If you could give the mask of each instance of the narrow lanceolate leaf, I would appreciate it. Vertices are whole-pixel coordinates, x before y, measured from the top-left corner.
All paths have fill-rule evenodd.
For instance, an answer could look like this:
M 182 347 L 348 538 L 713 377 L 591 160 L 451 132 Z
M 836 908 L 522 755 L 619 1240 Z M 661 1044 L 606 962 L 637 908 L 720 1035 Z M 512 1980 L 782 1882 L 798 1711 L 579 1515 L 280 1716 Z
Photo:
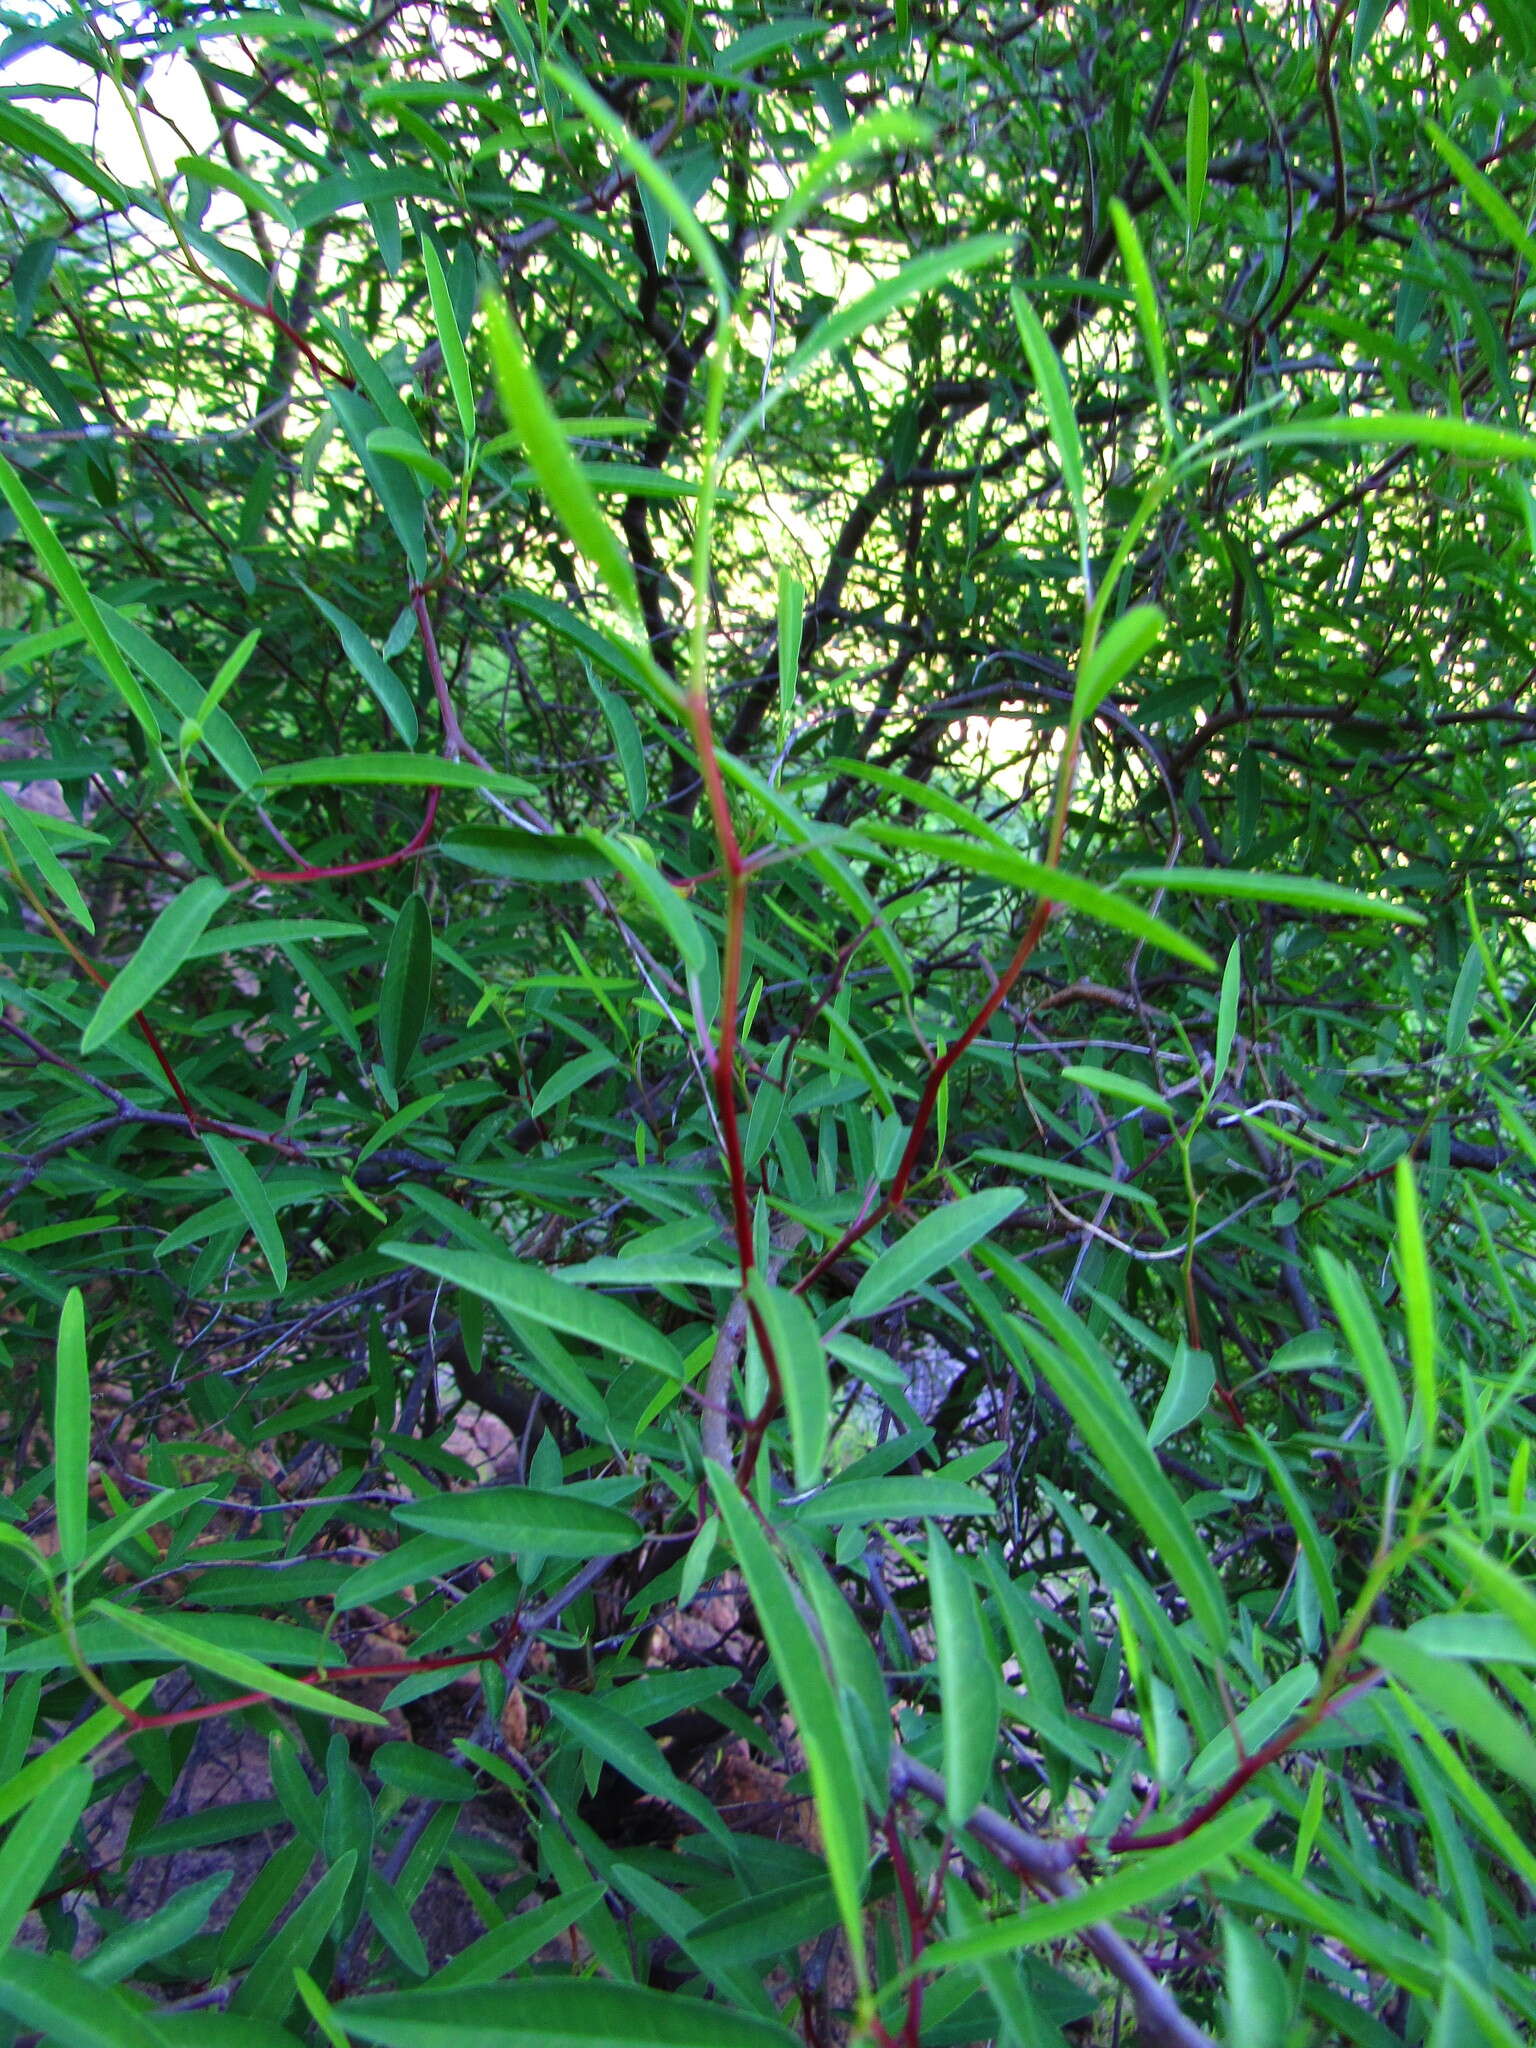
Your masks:
M 586 1977 L 562 1978 L 368 1995 L 340 2002 L 333 2009 L 349 2036 L 374 2048 L 793 2048 L 796 2038 L 775 2021 L 686 1995 Z
M 90 1772 L 76 1765 L 61 1775 L 32 1804 L 25 1826 L 17 1829 L 7 1840 L 5 1857 L 0 1859 L 0 1954 L 9 1949 L 39 1895 L 47 1888 L 48 1875 L 65 1849 L 93 1791 L 94 1781 Z
M 281 1291 L 287 1285 L 287 1267 L 285 1247 L 275 1211 L 259 1174 L 236 1145 L 228 1139 L 212 1134 L 205 1134 L 204 1141 L 216 1171 L 244 1216 L 267 1262 L 277 1289 Z
M 1411 1164 L 1405 1154 L 1395 1164 L 1397 1259 L 1415 1396 L 1411 1429 L 1423 1458 L 1432 1457 L 1438 1422 L 1438 1389 L 1433 1285 L 1428 1264 L 1418 1197 Z
M 596 500 L 566 439 L 565 431 L 548 402 L 500 294 L 492 292 L 483 302 L 494 377 L 502 408 L 550 506 L 582 553 L 597 571 L 628 622 L 638 627 L 641 613 L 632 567 L 621 542 Z
M 517 1555 L 523 1553 L 582 1560 L 630 1550 L 639 1544 L 643 1535 L 633 1519 L 616 1509 L 565 1491 L 552 1492 L 517 1486 L 480 1487 L 468 1492 L 424 1497 L 396 1506 L 395 1519 L 436 1537 L 448 1539 L 484 1553 Z
M 845 1724 L 810 1619 L 796 1598 L 789 1576 L 757 1523 L 754 1511 L 724 1473 L 717 1473 L 711 1482 L 724 1527 L 743 1574 L 804 1749 L 830 1877 L 859 1984 L 866 1982 L 861 1901 L 868 1868 L 868 1837 L 861 1795 Z
M 1360 1371 L 1367 1399 L 1391 1468 L 1398 1469 L 1407 1461 L 1408 1417 L 1400 1377 L 1387 1352 L 1382 1334 L 1364 1286 L 1354 1268 L 1344 1264 L 1325 1248 L 1320 1246 L 1315 1254 L 1316 1264 L 1348 1347 Z
M 778 590 L 777 647 L 779 685 L 779 710 L 781 743 L 786 735 L 796 696 L 803 632 L 804 586 L 789 567 L 780 567 Z
M 0 2010 L 35 2037 L 42 2034 L 62 2048 L 146 2048 L 159 2037 L 147 2026 L 143 2008 L 114 1988 L 91 1983 L 69 1958 L 14 1948 L 0 1963 Z
M 431 916 L 422 894 L 413 891 L 398 915 L 385 965 L 378 1020 L 380 1044 L 385 1070 L 394 1089 L 400 1089 L 416 1048 L 429 1006 L 433 953 Z
M 91 1428 L 91 1400 L 83 1298 L 79 1288 L 70 1288 L 61 1313 L 57 1340 L 54 1432 L 55 1446 L 55 1500 L 60 1560 L 69 1571 L 78 1569 L 85 1555 Z
M 1137 868 L 1124 871 L 1118 878 L 1120 886 L 1132 886 L 1233 899 L 1267 902 L 1332 914 L 1374 918 L 1421 925 L 1424 915 L 1398 903 L 1309 876 L 1184 867 L 1175 869 Z
M 1110 624 L 1080 666 L 1074 701 L 1074 717 L 1085 722 L 1160 639 L 1167 623 L 1164 613 L 1154 604 L 1136 605 Z
M 0 491 L 45 572 L 75 620 L 116 691 L 140 727 L 153 750 L 160 748 L 160 727 L 148 698 L 129 670 L 85 584 L 45 517 L 38 509 L 9 460 L 0 455 Z M 4 140 L 4 128 L 0 124 L 0 140 Z
M 415 707 L 405 687 L 362 628 L 341 610 L 313 592 L 305 590 L 310 601 L 335 630 L 350 664 L 368 687 L 407 748 L 416 745 L 419 728 Z
M 467 360 L 464 337 L 460 334 L 445 271 L 434 239 L 426 234 L 421 244 L 437 336 L 463 438 L 467 443 L 474 438 L 476 424 L 475 401 Z
M 860 829 L 864 835 L 916 853 L 927 854 L 938 862 L 987 875 L 1016 887 L 1020 892 L 1082 913 L 1137 940 L 1212 972 L 1217 964 L 1203 947 L 1119 894 L 1084 879 L 995 844 L 980 844 L 956 837 L 873 820 L 861 820 Z M 1137 879 L 1145 882 L 1145 873 L 1138 871 Z
M 463 1287 L 514 1316 L 580 1337 L 620 1357 L 628 1357 L 676 1380 L 683 1376 L 682 1359 L 663 1332 L 621 1303 L 586 1288 L 567 1285 L 540 1266 L 512 1258 L 450 1248 L 422 1246 L 396 1241 L 378 1246 L 382 1254 Z
M 1502 1702 L 1469 1663 L 1441 1657 L 1415 1639 L 1413 1633 L 1375 1627 L 1367 1632 L 1361 1644 L 1362 1655 L 1379 1664 L 1462 1737 L 1476 1745 L 1502 1771 L 1532 1792 L 1536 1792 L 1536 1742 L 1527 1723 Z
M 172 1652 L 182 1663 L 211 1672 L 245 1691 L 262 1693 L 328 1717 L 384 1726 L 383 1717 L 338 1693 L 334 1695 L 269 1667 L 246 1654 L 191 1634 L 159 1616 L 152 1616 L 128 1607 L 104 1600 L 93 1602 L 90 1610 L 161 1650 Z
M 81 1051 L 92 1054 L 145 1008 L 178 971 L 190 951 L 229 894 L 213 877 L 201 876 L 185 888 L 160 912 L 131 960 L 115 977 L 82 1035 Z
M 1530 267 L 1536 268 L 1536 237 L 1531 234 L 1515 209 L 1488 177 L 1450 138 L 1436 122 L 1427 120 L 1424 125 L 1431 143 L 1466 191 L 1495 228 Z
M 1123 267 L 1130 282 L 1137 320 L 1148 354 L 1165 433 L 1171 442 L 1175 435 L 1169 368 L 1161 315 L 1152 274 L 1133 217 L 1119 197 L 1110 199 L 1109 208 Z
M 1150 1447 L 1146 1430 L 1107 1355 L 1082 1323 L 1033 1272 L 989 1246 L 978 1255 L 1041 1327 L 1022 1321 L 1018 1327 L 1027 1350 L 1107 1473 L 1122 1507 L 1161 1554 L 1211 1651 L 1221 1654 L 1228 1639 L 1229 1623 L 1224 1593 L 1205 1544 L 1191 1524 Z
M 860 1280 L 847 1309 L 850 1320 L 875 1314 L 957 1261 L 1010 1216 L 1025 1200 L 1021 1189 L 990 1189 L 957 1199 L 930 1213 L 876 1258 Z
M 549 1712 L 575 1738 L 580 1747 L 612 1767 L 642 1791 L 685 1814 L 721 1842 L 729 1844 L 732 1836 L 712 1802 L 696 1787 L 678 1778 L 657 1740 L 635 1722 L 599 1698 L 568 1692 L 548 1695 Z
M 1021 290 L 1014 286 L 1010 294 L 1015 320 L 1030 366 L 1030 371 L 1046 414 L 1065 488 L 1078 531 L 1079 551 L 1086 580 L 1092 549 L 1092 527 L 1087 495 L 1081 437 L 1063 366 L 1034 308 Z
M 754 1267 L 747 1282 L 748 1299 L 756 1311 L 777 1366 L 794 1455 L 796 1488 L 802 1492 L 820 1483 L 823 1477 L 831 1415 L 831 1387 L 825 1350 L 814 1318 L 801 1297 L 773 1285 Z
M 391 752 L 323 757 L 263 769 L 261 779 L 268 787 L 349 785 L 431 787 L 442 789 L 485 790 L 504 795 L 529 795 L 533 787 L 526 779 L 487 770 L 466 761 L 447 761 L 431 755 Z
M 997 1675 L 987 1654 L 975 1586 L 932 1521 L 927 1524 L 927 1563 L 940 1694 L 943 1768 L 946 1790 L 946 1821 L 952 1830 L 962 1828 L 986 1795 L 997 1737 L 1000 1702 Z
M 940 1970 L 1020 1948 L 1060 1940 L 1097 1921 L 1106 1920 L 1188 1886 L 1195 1879 L 1247 1845 L 1273 1809 L 1269 1800 L 1254 1800 L 1230 1808 L 1177 1845 L 1147 1853 L 1086 1890 L 992 1922 L 981 1929 L 935 1943 L 923 1952 L 923 1968 Z
M 1197 61 L 1192 67 L 1190 100 L 1186 126 L 1186 197 L 1191 235 L 1198 229 L 1206 186 L 1209 140 L 1209 96 L 1205 66 Z

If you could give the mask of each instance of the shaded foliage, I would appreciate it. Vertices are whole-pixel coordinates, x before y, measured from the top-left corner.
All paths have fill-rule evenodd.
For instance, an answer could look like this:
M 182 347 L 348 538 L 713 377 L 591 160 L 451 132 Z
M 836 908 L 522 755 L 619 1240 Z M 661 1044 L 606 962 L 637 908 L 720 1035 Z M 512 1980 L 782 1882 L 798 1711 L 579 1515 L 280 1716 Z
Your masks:
M 19 1941 L 0 1977 L 12 2038 L 255 2041 L 960 2042 L 1107 2039 L 1127 2011 L 1145 2042 L 1516 2042 L 1530 2025 L 1535 1608 L 1526 1563 L 1533 1296 L 1526 847 L 1531 739 L 1531 26 L 1515 5 L 1145 10 L 1076 0 L 1014 9 L 390 8 L 220 15 L 199 3 L 6 19 L 0 692 L 8 977 L 0 1020 L 6 1450 L 0 1896 Z M 233 1719 L 244 1743 L 234 1799 L 200 1776 Z

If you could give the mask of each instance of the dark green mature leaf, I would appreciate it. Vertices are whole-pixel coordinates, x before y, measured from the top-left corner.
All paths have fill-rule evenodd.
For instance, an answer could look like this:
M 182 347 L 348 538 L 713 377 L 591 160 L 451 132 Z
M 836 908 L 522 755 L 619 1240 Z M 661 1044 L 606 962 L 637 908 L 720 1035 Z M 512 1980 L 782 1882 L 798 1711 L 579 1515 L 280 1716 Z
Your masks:
M 420 1498 L 400 1505 L 395 1512 L 399 1521 L 477 1552 L 528 1553 L 566 1558 L 589 1558 L 633 1549 L 643 1538 L 631 1517 L 569 1492 L 546 1492 L 519 1486 L 481 1487 L 469 1493 Z
M 386 1073 L 397 1092 L 402 1086 L 430 1007 L 433 954 L 432 919 L 423 895 L 415 891 L 405 902 L 396 921 L 384 969 L 379 1008 L 380 1045 Z
M 745 2048 L 787 2048 L 793 2037 L 776 2023 L 688 1996 L 586 1978 L 562 1982 L 524 1983 L 355 1998 L 342 2001 L 335 2010 L 350 2034 L 379 2048 L 464 2048 L 473 2041 L 482 2047 L 531 2048 L 719 2048 L 723 2025 L 729 2039 Z

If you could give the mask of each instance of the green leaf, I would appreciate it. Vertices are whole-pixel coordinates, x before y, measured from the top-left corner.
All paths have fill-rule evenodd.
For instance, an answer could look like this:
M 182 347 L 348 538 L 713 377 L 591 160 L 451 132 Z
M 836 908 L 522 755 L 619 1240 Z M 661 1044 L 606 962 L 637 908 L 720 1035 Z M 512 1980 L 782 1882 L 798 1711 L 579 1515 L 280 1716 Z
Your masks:
M 613 1070 L 617 1063 L 614 1055 L 605 1049 L 599 1049 L 583 1055 L 555 1072 L 540 1089 L 531 1104 L 530 1114 L 538 1119 L 561 1101 L 585 1087 L 589 1081 Z
M 682 1377 L 682 1361 L 664 1333 L 620 1303 L 581 1287 L 572 1287 L 539 1266 L 511 1258 L 454 1249 L 413 1245 L 397 1241 L 379 1245 L 381 1255 L 425 1271 L 476 1294 L 512 1315 L 574 1335 L 615 1354 L 646 1365 L 674 1380 Z
M 60 2048 L 161 2048 L 160 2035 L 142 2008 L 115 1989 L 90 1982 L 69 1958 L 14 1949 L 0 1963 L 0 2010 L 24 2028 L 42 2033 Z
M 469 1492 L 422 1497 L 398 1505 L 393 1512 L 397 1521 L 480 1552 L 515 1555 L 525 1553 L 563 1558 L 585 1559 L 632 1550 L 643 1540 L 639 1527 L 630 1516 L 569 1491 L 549 1492 L 518 1486 L 479 1487 Z
M 840 1479 L 795 1506 L 795 1521 L 812 1526 L 916 1519 L 926 1515 L 949 1517 L 996 1515 L 996 1503 L 984 1492 L 938 1471 L 909 1476 Z
M 1408 1634 L 1385 1628 L 1368 1629 L 1361 1645 L 1362 1655 L 1379 1664 L 1458 1733 L 1479 1747 L 1501 1771 L 1536 1793 L 1536 1741 L 1525 1721 L 1511 1712 L 1469 1665 L 1436 1654 Z
M 521 1910 L 463 1950 L 433 1973 L 432 1991 L 490 1983 L 508 1977 L 542 1947 L 561 1936 L 604 1898 L 605 1887 L 599 1883 L 568 1890 L 528 1910 Z
M 1254 873 L 1224 868 L 1211 870 L 1184 867 L 1175 869 L 1135 868 L 1121 873 L 1118 884 L 1212 896 L 1219 899 L 1262 901 L 1333 914 L 1383 919 L 1417 926 L 1426 922 L 1422 914 L 1388 899 L 1368 896 L 1358 891 L 1311 876 Z
M 1167 353 L 1155 284 L 1131 212 L 1118 195 L 1109 200 L 1109 212 L 1123 266 L 1131 287 L 1136 316 L 1152 371 L 1164 431 L 1169 443 L 1176 439 Z
M 1148 1442 L 1154 1448 L 1189 1425 L 1205 1412 L 1215 1383 L 1215 1365 L 1211 1355 L 1203 1350 L 1191 1349 L 1182 1337 L 1177 1342 L 1173 1364 L 1148 1431 Z
M 1536 269 L 1536 239 L 1525 226 L 1516 210 L 1480 168 L 1458 147 L 1434 120 L 1425 119 L 1424 128 L 1433 146 L 1459 182 L 1496 229 L 1531 268 Z
M 78 1288 L 70 1288 L 61 1312 L 56 1349 L 56 1376 L 54 1418 L 55 1498 L 60 1561 L 69 1572 L 79 1570 L 86 1553 L 91 1427 L 91 1395 L 83 1297 Z
M 713 292 L 722 321 L 729 319 L 734 294 L 714 242 L 679 187 L 647 143 L 630 133 L 616 113 L 577 72 L 552 62 L 545 70 L 577 104 L 589 120 L 615 148 L 633 177 L 664 211 L 670 225 L 688 249 Z
M 876 325 L 909 300 L 938 288 L 964 273 L 1002 260 L 1013 248 L 1009 236 L 985 235 L 920 254 L 846 307 L 822 318 L 794 353 L 770 389 L 748 410 L 723 443 L 722 458 L 728 462 L 757 430 L 771 409 L 825 357 L 843 348 L 867 328 Z
M 124 1715 L 115 1707 L 105 1707 L 68 1731 L 0 1783 L 0 1824 L 25 1810 L 54 1783 L 94 1753 L 104 1743 L 118 1734 L 124 1723 Z M 152 1692 L 154 1680 L 141 1681 L 121 1693 L 122 1704 L 130 1710 L 137 1709 Z
M 1408 1417 L 1399 1376 L 1386 1351 L 1382 1335 L 1364 1287 L 1354 1268 L 1343 1264 L 1325 1247 L 1319 1247 L 1313 1256 L 1342 1331 L 1364 1382 L 1367 1398 L 1392 1470 L 1400 1470 L 1407 1460 Z
M 504 879 L 551 883 L 585 880 L 604 872 L 605 861 L 586 836 L 562 833 L 540 833 L 509 825 L 463 827 L 446 834 L 439 849 L 446 857 L 475 870 Z
M 686 967 L 696 973 L 703 971 L 708 957 L 708 943 L 687 902 L 659 872 L 643 846 L 630 835 L 588 832 L 586 836 L 590 846 L 623 875 L 670 937 Z
M 465 345 L 467 336 L 461 334 L 441 257 L 434 237 L 429 233 L 423 235 L 421 244 L 436 332 L 462 435 L 467 444 L 474 439 L 476 428 L 476 410 Z
M 1017 1326 L 1028 1353 L 1058 1396 L 1091 1450 L 1102 1463 L 1123 1509 L 1167 1563 L 1209 1648 L 1217 1655 L 1224 1654 L 1229 1627 L 1225 1595 L 1204 1543 L 1194 1531 L 1148 1443 L 1147 1435 L 1112 1364 L 1085 1326 L 1033 1272 L 990 1246 L 979 1256 L 1040 1325 L 1038 1331 L 1025 1321 Z
M 846 1310 L 850 1321 L 874 1315 L 965 1256 L 977 1243 L 1009 1218 L 1024 1202 L 1023 1192 L 1016 1189 L 989 1189 L 951 1201 L 928 1214 L 877 1257 L 861 1277 Z
M 230 2013 L 280 2021 L 296 1998 L 295 1969 L 307 1969 L 340 1915 L 358 1857 L 349 1850 L 334 1863 L 268 1939 L 230 2000 Z
M 1191 236 L 1198 229 L 1205 194 L 1209 147 L 1209 96 L 1205 66 L 1197 61 L 1191 66 L 1191 90 L 1186 122 L 1186 172 L 1185 187 Z
M 843 1720 L 814 1634 L 795 1597 L 788 1575 L 759 1527 L 753 1511 L 727 1474 L 718 1471 L 711 1480 L 716 1503 L 757 1613 L 804 1750 L 831 1881 L 860 1987 L 866 1982 L 861 1901 L 868 1869 L 868 1835 L 859 1786 Z
M 1433 1282 L 1430 1274 L 1412 1165 L 1406 1153 L 1395 1162 L 1397 1262 L 1415 1393 L 1414 1411 L 1409 1423 L 1409 1438 L 1421 1447 L 1421 1455 L 1432 1458 L 1438 1429 L 1438 1386 Z
M 254 753 L 229 716 L 209 702 L 213 692 L 201 690 L 192 674 L 140 627 L 108 603 L 98 602 L 97 611 L 113 641 L 151 687 L 187 721 L 183 746 L 194 744 L 189 731 L 193 727 L 238 790 L 245 791 L 259 777 L 260 769 Z
M 598 572 L 625 620 L 638 631 L 642 615 L 629 557 L 601 509 L 570 448 L 563 427 L 549 405 L 499 291 L 486 294 L 483 305 L 494 378 L 501 405 L 550 506 L 584 556 Z
M 17 149 L 25 160 L 43 161 L 104 199 L 112 209 L 124 209 L 129 203 L 129 191 L 98 163 L 95 157 L 65 138 L 57 121 L 46 120 L 8 98 L 0 107 L 0 141 Z
M 644 1793 L 684 1813 L 728 1848 L 732 1842 L 731 1832 L 710 1800 L 700 1790 L 678 1778 L 656 1739 L 602 1699 L 565 1691 L 548 1694 L 548 1705 L 553 1718 L 573 1735 L 583 1750 L 610 1765 Z
M 196 1635 L 162 1618 L 105 1600 L 94 1601 L 89 1611 L 183 1662 L 221 1677 L 240 1689 L 266 1695 L 335 1719 L 352 1720 L 377 1726 L 385 1725 L 383 1717 L 339 1694 L 332 1694 L 276 1671 L 244 1653 Z
M 474 1987 L 372 1995 L 342 2001 L 333 2008 L 348 2034 L 376 2048 L 728 2048 L 792 2048 L 796 2038 L 775 2022 L 686 1995 L 588 1978 L 565 1978 Z
M 430 1006 L 433 953 L 432 917 L 422 894 L 414 891 L 404 904 L 396 920 L 383 973 L 378 1021 L 381 1052 L 386 1074 L 397 1093 L 402 1088 Z
M 986 1796 L 997 1738 L 999 1711 L 998 1673 L 988 1652 L 974 1585 L 933 1521 L 928 1521 L 926 1559 L 940 1695 L 943 1768 L 946 1791 L 946 1822 L 952 1831 L 962 1828 Z
M 452 470 L 429 452 L 417 437 L 398 428 L 383 427 L 371 430 L 366 437 L 366 446 L 371 454 L 401 463 L 437 490 L 453 490 L 457 482 Z
M 1255 1800 L 1227 1809 L 1178 1845 L 1145 1854 L 1086 1889 L 993 1922 L 976 1932 L 936 1942 L 923 1951 L 924 1971 L 943 1970 L 1022 1947 L 1058 1941 L 1081 1931 L 1086 1926 L 1135 1909 L 1168 1894 L 1187 1890 L 1192 1880 L 1217 1870 L 1229 1856 L 1247 1845 L 1273 1810 L 1269 1800 Z
M 822 1483 L 831 1417 L 831 1387 L 825 1349 L 815 1320 L 801 1296 L 771 1284 L 756 1266 L 748 1274 L 747 1293 L 776 1362 L 794 1457 L 796 1488 L 802 1492 Z
M 1157 643 L 1166 628 L 1166 616 L 1158 606 L 1147 604 L 1134 606 L 1110 625 L 1082 661 L 1074 694 L 1073 717 L 1086 723 L 1104 700 Z
M 74 1765 L 62 1773 L 31 1804 L 25 1826 L 16 1829 L 8 1840 L 5 1857 L 0 1862 L 0 1952 L 10 1948 L 68 1843 L 95 1789 L 91 1772 Z
M 210 876 L 200 876 L 181 891 L 160 912 L 132 958 L 107 988 L 81 1038 L 81 1051 L 87 1055 L 100 1048 L 142 1011 L 177 973 L 197 939 L 229 895 L 225 887 Z
M 1092 521 L 1088 502 L 1081 437 L 1063 366 L 1036 312 L 1023 292 L 1015 285 L 1009 293 L 1015 320 L 1028 359 L 1031 375 L 1045 410 L 1062 477 L 1076 523 L 1085 588 L 1089 574 L 1093 542 Z M 1075 714 L 1086 718 L 1086 709 Z
M 648 794 L 644 747 L 638 725 L 628 703 L 603 685 L 588 671 L 588 682 L 613 739 L 623 775 L 629 811 L 633 819 L 641 818 L 647 808 Z
M 862 820 L 860 829 L 865 835 L 1004 882 L 1032 896 L 1083 913 L 1138 940 L 1213 972 L 1216 963 L 1202 947 L 1112 891 L 995 844 L 985 844 L 874 820 Z M 1119 880 L 1146 880 L 1140 871 Z
M 486 770 L 466 761 L 446 761 L 430 755 L 384 752 L 320 758 L 262 769 L 261 780 L 269 787 L 352 785 L 414 787 L 486 791 L 509 796 L 530 795 L 534 787 L 523 778 Z
M 419 730 L 415 707 L 407 691 L 366 633 L 347 614 L 306 587 L 305 595 L 337 633 L 348 661 L 367 685 L 397 733 L 407 746 L 414 746 Z
M 786 737 L 796 695 L 802 642 L 805 592 L 803 584 L 789 567 L 781 564 L 778 581 L 777 642 L 780 736 L 781 745 Z
M 245 1156 L 233 1142 L 214 1134 L 204 1133 L 203 1140 L 218 1174 L 247 1221 L 270 1268 L 274 1284 L 279 1292 L 286 1290 L 288 1273 L 285 1248 L 277 1216 L 262 1180 Z
M 141 729 L 153 753 L 160 749 L 160 725 L 147 698 L 129 671 L 88 589 L 50 526 L 33 501 L 8 458 L 0 454 L 0 491 L 55 589 L 79 626 L 111 683 Z M 0 140 L 6 139 L 6 123 L 18 110 L 0 104 Z
M 185 178 L 234 194 L 249 211 L 268 214 L 291 232 L 297 232 L 297 223 L 286 201 L 279 195 L 242 170 L 203 155 L 185 155 L 176 160 L 176 169 Z

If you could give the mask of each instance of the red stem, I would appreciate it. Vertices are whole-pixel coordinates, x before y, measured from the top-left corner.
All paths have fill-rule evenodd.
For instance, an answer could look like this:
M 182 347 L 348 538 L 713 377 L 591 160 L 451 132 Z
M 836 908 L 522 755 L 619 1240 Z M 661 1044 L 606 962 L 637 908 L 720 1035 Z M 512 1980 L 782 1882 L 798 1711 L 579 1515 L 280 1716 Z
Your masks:
M 413 857 L 424 849 L 432 833 L 441 792 L 436 786 L 427 790 L 426 812 L 421 825 L 407 846 L 392 853 L 362 861 L 329 866 L 305 866 L 294 870 L 278 871 L 253 870 L 250 880 L 270 883 L 301 883 L 347 877 L 386 869 Z

